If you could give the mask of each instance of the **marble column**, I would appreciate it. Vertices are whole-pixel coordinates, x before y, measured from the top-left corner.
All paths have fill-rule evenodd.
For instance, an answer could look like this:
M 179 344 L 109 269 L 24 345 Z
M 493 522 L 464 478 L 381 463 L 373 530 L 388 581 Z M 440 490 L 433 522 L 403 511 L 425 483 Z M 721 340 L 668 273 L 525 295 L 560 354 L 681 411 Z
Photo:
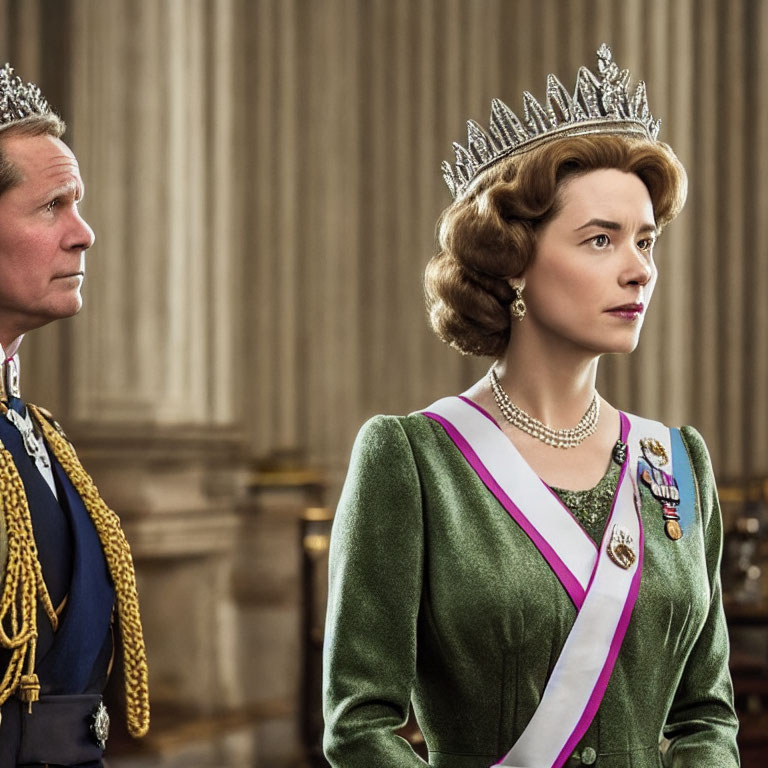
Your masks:
M 68 431 L 106 499 L 120 513 L 136 562 L 149 659 L 154 724 L 146 743 L 160 746 L 164 734 L 189 720 L 216 718 L 238 706 L 240 680 L 236 664 L 238 625 L 232 586 L 233 556 L 243 522 L 239 504 L 248 476 L 247 442 L 237 421 L 236 384 L 240 312 L 240 255 L 233 245 L 235 186 L 233 52 L 234 2 L 197 0 L 108 2 L 76 0 L 62 4 L 63 26 L 54 32 L 48 25 L 47 3 L 29 3 L 27 25 L 40 24 L 42 50 L 50 34 L 66 38 L 70 58 L 58 63 L 67 78 L 58 107 L 68 124 L 66 138 L 78 157 L 87 192 L 81 210 L 98 235 L 88 260 L 83 312 L 76 318 L 31 336 L 24 348 L 25 371 L 35 400 L 51 406 Z

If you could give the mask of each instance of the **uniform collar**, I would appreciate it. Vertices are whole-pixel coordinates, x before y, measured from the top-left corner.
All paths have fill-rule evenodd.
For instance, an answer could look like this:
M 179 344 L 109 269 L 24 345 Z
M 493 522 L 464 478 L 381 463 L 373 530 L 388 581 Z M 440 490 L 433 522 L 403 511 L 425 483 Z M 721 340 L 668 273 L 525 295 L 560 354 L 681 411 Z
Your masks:
M 0 400 L 6 401 L 10 397 L 20 397 L 20 369 L 19 358 L 17 352 L 23 336 L 20 336 L 11 343 L 6 351 L 0 344 Z

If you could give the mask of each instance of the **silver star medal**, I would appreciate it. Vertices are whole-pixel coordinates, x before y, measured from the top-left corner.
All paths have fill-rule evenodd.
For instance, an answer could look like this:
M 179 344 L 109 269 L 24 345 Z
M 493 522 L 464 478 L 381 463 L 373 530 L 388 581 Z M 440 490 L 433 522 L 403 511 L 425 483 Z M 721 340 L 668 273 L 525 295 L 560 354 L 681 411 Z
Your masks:
M 109 734 L 110 726 L 110 719 L 106 707 L 101 700 L 91 716 L 92 720 L 90 728 L 95 742 L 101 750 L 105 749 Z
M 39 468 L 49 469 L 50 465 L 50 461 L 42 440 L 38 435 L 28 413 L 23 416 L 9 407 L 6 413 L 6 417 L 16 428 L 19 432 L 22 438 L 25 450 Z

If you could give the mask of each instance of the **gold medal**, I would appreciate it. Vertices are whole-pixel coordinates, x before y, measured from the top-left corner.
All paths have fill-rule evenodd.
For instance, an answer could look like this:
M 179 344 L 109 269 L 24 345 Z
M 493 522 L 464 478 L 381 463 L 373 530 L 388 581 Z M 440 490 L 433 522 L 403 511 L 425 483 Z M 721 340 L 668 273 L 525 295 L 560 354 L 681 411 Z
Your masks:
M 660 442 L 653 438 L 644 438 L 640 440 L 640 444 L 643 455 L 650 465 L 657 469 L 666 465 L 669 461 L 669 457 L 665 448 Z
M 611 538 L 607 547 L 607 553 L 612 561 L 617 565 L 624 569 L 630 569 L 636 560 L 636 554 L 634 550 L 634 541 L 629 531 L 625 528 L 619 525 L 614 525 Z
M 683 535 L 683 532 L 677 520 L 672 519 L 668 519 L 665 523 L 665 533 L 671 540 L 676 541 L 680 539 Z

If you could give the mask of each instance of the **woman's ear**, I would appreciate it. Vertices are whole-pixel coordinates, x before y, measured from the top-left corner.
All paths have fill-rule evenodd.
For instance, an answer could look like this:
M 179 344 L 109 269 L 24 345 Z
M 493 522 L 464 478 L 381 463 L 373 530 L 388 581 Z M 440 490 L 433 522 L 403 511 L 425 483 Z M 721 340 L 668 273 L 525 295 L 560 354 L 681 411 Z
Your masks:
M 511 288 L 517 290 L 521 292 L 525 287 L 525 276 L 519 276 L 517 277 L 511 278 L 507 281 Z

